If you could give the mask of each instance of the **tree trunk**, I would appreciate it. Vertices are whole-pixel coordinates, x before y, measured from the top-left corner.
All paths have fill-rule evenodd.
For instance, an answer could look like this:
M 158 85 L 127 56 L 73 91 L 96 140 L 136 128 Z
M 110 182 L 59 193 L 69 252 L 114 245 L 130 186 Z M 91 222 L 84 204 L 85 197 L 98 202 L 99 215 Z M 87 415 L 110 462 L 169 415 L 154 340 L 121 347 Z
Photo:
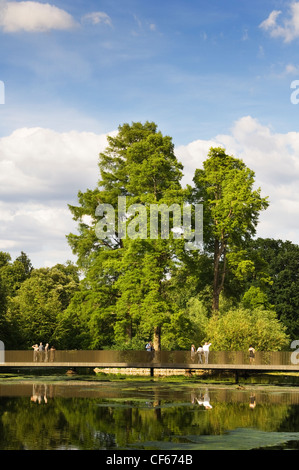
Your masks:
M 214 245 L 214 271 L 213 288 L 212 311 L 219 311 L 219 300 L 222 289 L 223 291 L 226 269 L 226 248 L 225 244 L 220 242 L 216 238 Z M 221 258 L 223 255 L 223 266 L 222 271 L 220 264 Z
M 161 328 L 160 326 L 158 327 L 154 327 L 154 333 L 153 342 L 153 346 L 155 351 L 161 351 Z
M 212 307 L 212 311 L 219 310 L 219 295 L 220 295 L 218 291 L 219 277 L 219 263 L 220 259 L 219 246 L 219 242 L 216 238 L 214 244 L 214 269 L 213 288 L 213 292 Z

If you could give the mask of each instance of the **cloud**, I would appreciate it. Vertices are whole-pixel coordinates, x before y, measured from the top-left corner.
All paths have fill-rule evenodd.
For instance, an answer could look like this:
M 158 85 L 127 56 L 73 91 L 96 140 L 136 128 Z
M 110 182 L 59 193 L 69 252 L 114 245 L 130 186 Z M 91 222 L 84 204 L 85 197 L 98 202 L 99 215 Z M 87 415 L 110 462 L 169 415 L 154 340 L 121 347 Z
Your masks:
M 294 66 L 296 65 L 289 63 L 291 64 L 287 64 L 285 68 L 284 75 L 292 75 L 296 74 L 297 75 L 299 71 L 299 70 L 298 66 Z
M 299 187 L 298 183 L 299 177 L 299 132 L 291 132 L 283 134 L 273 132 L 269 126 L 263 125 L 257 120 L 249 116 L 245 116 L 234 123 L 230 134 L 216 136 L 209 141 L 205 140 L 198 140 L 176 149 L 176 155 L 183 163 L 185 176 L 184 183 L 192 184 L 192 179 L 196 168 L 202 168 L 203 161 L 207 158 L 207 154 L 211 146 L 221 146 L 225 148 L 227 153 L 243 160 L 246 165 L 255 172 L 256 187 L 260 187 L 263 196 L 269 196 L 270 205 L 268 209 L 261 214 L 257 232 L 259 236 L 273 238 L 287 239 L 299 244 Z
M 260 24 L 261 28 L 270 33 L 271 37 L 282 37 L 285 42 L 290 42 L 295 39 L 299 37 L 299 2 L 295 2 L 290 5 L 290 14 L 288 18 L 284 18 L 280 26 L 277 21 L 282 12 L 277 10 L 273 10 L 270 14 L 269 17 Z
M 23 31 L 32 33 L 39 32 L 46 32 L 52 30 L 71 30 L 79 26 L 73 17 L 66 11 L 53 5 L 41 3 L 33 1 L 24 1 L 18 2 L 14 1 L 0 0 L 0 29 L 6 33 L 13 33 Z M 83 23 L 90 23 L 94 25 L 105 24 L 112 27 L 112 22 L 110 17 L 106 13 L 99 11 L 84 14 L 80 21 Z
M 92 23 L 93 25 L 97 25 L 98 24 L 103 23 L 107 25 L 112 26 L 112 22 L 110 17 L 105 13 L 103 12 L 98 11 L 96 12 L 88 13 L 82 17 L 82 21 Z
M 273 133 L 270 127 L 263 125 L 257 120 L 249 116 L 245 116 L 234 123 L 230 134 L 217 135 L 212 140 L 199 140 L 192 142 L 186 146 L 181 146 L 176 149 L 177 156 L 182 159 L 185 166 L 185 172 L 189 177 L 194 174 L 195 169 L 200 167 L 207 156 L 208 151 L 211 146 L 221 146 L 226 148 L 227 152 L 241 158 L 250 168 L 256 172 L 256 176 L 260 183 L 266 184 L 278 188 L 284 184 L 298 183 L 299 175 L 299 132 L 290 132 L 285 134 Z
M 76 22 L 70 14 L 63 10 L 55 6 L 32 1 L 11 2 L 1 1 L 0 4 L 0 28 L 7 33 L 12 33 L 20 31 L 31 32 L 46 32 L 52 30 L 69 30 L 76 27 Z
M 76 194 L 79 189 L 84 189 L 91 184 L 95 185 L 98 177 L 97 168 L 98 154 L 106 145 L 106 135 L 99 135 L 89 132 L 81 132 L 73 131 L 61 133 L 49 129 L 39 128 L 23 128 L 15 130 L 10 136 L 0 138 L 0 196 L 2 200 L 11 201 L 21 201 L 29 196 L 31 200 L 64 199 L 72 194 Z
M 0 251 L 9 252 L 14 260 L 23 251 L 27 254 L 33 263 L 34 267 L 52 266 L 57 263 L 64 263 L 69 259 L 74 259 L 70 248 L 67 243 L 65 235 L 76 231 L 76 227 L 69 211 L 65 204 L 61 202 L 51 203 L 42 203 L 26 201 L 16 203 L 0 201 Z
M 72 215 L 68 208 L 68 204 L 77 204 L 77 191 L 95 188 L 99 177 L 98 166 L 98 155 L 107 145 L 107 136 L 103 134 L 98 135 L 91 132 L 81 132 L 73 131 L 61 133 L 49 129 L 39 128 L 21 128 L 16 130 L 10 136 L 0 138 L 0 250 L 8 251 L 14 259 L 22 251 L 26 252 L 36 267 L 55 264 L 59 262 L 63 263 L 73 258 L 70 248 L 67 243 L 65 235 L 71 232 L 76 232 L 77 225 L 72 219 Z
M 270 13 L 269 17 L 260 24 L 260 27 L 266 30 L 268 30 L 276 27 L 276 20 L 278 16 L 283 12 L 275 10 Z

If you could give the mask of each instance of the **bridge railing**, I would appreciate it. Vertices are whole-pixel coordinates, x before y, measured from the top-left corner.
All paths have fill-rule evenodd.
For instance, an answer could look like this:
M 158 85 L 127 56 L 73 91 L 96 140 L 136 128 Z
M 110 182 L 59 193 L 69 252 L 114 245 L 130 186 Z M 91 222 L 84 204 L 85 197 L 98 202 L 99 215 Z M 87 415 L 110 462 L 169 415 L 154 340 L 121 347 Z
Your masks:
M 73 363 L 82 364 L 105 364 L 105 366 L 120 364 L 142 364 L 150 366 L 154 364 L 172 365 L 177 364 L 200 364 L 200 356 L 191 357 L 190 351 L 157 351 L 153 352 L 128 350 L 124 351 L 106 350 L 58 350 L 39 353 L 29 350 L 5 350 L 5 363 L 62 363 L 69 364 Z M 248 352 L 238 351 L 210 351 L 208 358 L 208 364 L 228 364 L 243 365 L 250 364 L 250 360 Z M 290 365 L 294 364 L 292 352 L 288 351 L 281 351 L 277 352 L 267 351 L 257 351 L 253 363 L 256 365 Z M 201 360 L 204 365 L 205 358 L 203 354 Z

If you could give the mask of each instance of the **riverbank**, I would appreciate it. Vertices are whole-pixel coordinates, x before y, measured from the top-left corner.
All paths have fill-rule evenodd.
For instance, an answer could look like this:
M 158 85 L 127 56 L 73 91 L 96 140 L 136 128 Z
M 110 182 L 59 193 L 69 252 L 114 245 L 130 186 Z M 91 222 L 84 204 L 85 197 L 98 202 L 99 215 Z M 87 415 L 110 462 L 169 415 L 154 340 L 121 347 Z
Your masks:
M 147 382 L 208 385 L 234 385 L 239 387 L 256 385 L 290 386 L 295 387 L 299 387 L 299 373 L 295 372 L 286 372 L 248 373 L 240 374 L 236 383 L 234 374 L 230 372 L 208 371 L 191 371 L 173 370 L 168 371 L 164 369 L 157 370 L 154 376 L 139 373 L 135 374 L 133 370 L 119 369 L 102 370 L 84 369 L 62 371 L 58 369 L 46 370 L 42 369 L 38 370 L 31 368 L 20 371 L 16 370 L 4 371 L 0 371 L 0 383 L 32 381 L 53 382 L 65 382 L 70 383 L 79 381 L 92 383 L 103 382 L 136 382 L 138 383 Z

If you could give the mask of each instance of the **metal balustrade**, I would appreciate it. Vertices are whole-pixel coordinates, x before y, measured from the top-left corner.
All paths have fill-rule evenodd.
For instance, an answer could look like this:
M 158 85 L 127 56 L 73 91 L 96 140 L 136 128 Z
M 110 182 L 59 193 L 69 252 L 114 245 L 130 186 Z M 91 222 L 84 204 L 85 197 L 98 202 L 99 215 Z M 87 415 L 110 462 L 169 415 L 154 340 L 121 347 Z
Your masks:
M 111 366 L 116 367 L 134 366 L 147 367 L 190 367 L 199 368 L 208 366 L 218 368 L 228 366 L 230 368 L 234 366 L 277 367 L 291 366 L 296 369 L 298 361 L 294 360 L 294 353 L 291 351 L 281 351 L 277 352 L 267 351 L 256 351 L 254 360 L 251 363 L 248 352 L 238 351 L 210 351 L 207 365 L 203 355 L 201 364 L 197 355 L 192 360 L 190 351 L 157 351 L 153 352 L 128 350 L 124 351 L 108 350 L 58 350 L 39 353 L 28 350 L 5 350 L 5 358 L 1 365 L 52 365 L 81 366 L 88 365 L 102 367 L 107 367 Z

